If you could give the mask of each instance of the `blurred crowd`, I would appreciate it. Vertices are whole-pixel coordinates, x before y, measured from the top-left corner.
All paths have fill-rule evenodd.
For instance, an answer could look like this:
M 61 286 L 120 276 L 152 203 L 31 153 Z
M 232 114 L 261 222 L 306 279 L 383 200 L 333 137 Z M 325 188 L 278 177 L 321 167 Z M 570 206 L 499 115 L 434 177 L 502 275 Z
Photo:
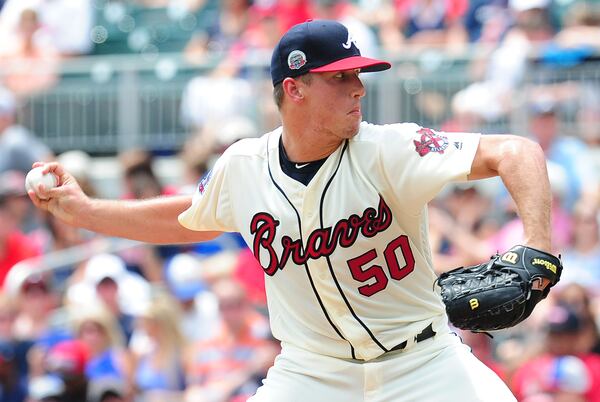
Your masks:
M 66 225 L 48 215 L 32 211 L 23 191 L 23 174 L 14 169 L 0 173 L 3 184 L 0 193 L 1 248 L 0 259 L 3 287 L 0 297 L 0 398 L 3 402 L 26 401 L 242 401 L 254 392 L 279 351 L 279 345 L 272 337 L 269 330 L 262 271 L 236 234 L 224 235 L 215 241 L 198 245 L 154 247 L 139 245 L 118 253 L 98 252 L 98 236 Z M 141 198 L 173 193 L 180 190 L 159 184 L 142 152 L 132 153 L 122 160 L 132 164 L 125 168 L 126 191 L 122 198 Z M 29 260 L 13 265 L 17 260 L 51 252 L 77 249 L 85 256 L 78 262 L 48 270 L 43 260 Z M 80 155 L 58 155 L 67 166 Z M 92 194 L 92 187 L 82 178 L 83 187 Z
M 110 248 L 101 236 L 69 226 L 33 208 L 24 191 L 24 176 L 35 160 L 58 160 L 75 176 L 88 196 L 103 196 L 91 174 L 93 156 L 80 151 L 55 152 L 19 120 L 19 112 L 28 99 L 58 84 L 62 65 L 79 57 L 105 53 L 112 34 L 118 31 L 125 46 L 112 48 L 116 51 L 136 53 L 159 51 L 177 36 L 162 30 L 160 24 L 140 26 L 132 11 L 159 10 L 178 30 L 188 32 L 174 49 L 184 55 L 188 62 L 201 64 L 219 55 L 214 69 L 191 80 L 185 88 L 179 113 L 190 135 L 176 155 L 184 173 L 176 183 L 163 181 L 152 149 L 127 149 L 116 155 L 120 171 L 119 195 L 123 200 L 192 193 L 219 154 L 236 139 L 260 135 L 253 106 L 258 104 L 264 128 L 279 124 L 268 81 L 257 90 L 244 66 L 254 51 L 270 51 L 284 30 L 309 18 L 331 18 L 346 23 L 365 56 L 437 50 L 453 54 L 477 46 L 478 52 L 468 66 L 474 83 L 456 92 L 451 100 L 452 114 L 438 129 L 449 131 L 479 131 L 483 125 L 514 115 L 517 93 L 531 57 L 548 67 L 595 65 L 600 49 L 600 2 L 573 0 L 220 0 L 0 0 L 0 319 L 0 402 L 109 402 L 124 401 L 221 402 L 242 401 L 256 390 L 280 348 L 269 331 L 263 272 L 238 234 L 226 234 L 210 242 L 193 245 L 154 246 L 139 244 Z M 528 320 L 516 327 L 493 335 L 459 332 L 464 342 L 505 380 L 521 401 L 600 402 L 600 79 L 591 82 L 541 80 L 519 104 L 525 109 L 524 135 L 540 143 L 546 154 L 553 196 L 553 252 L 561 254 L 565 269 L 562 280 Z M 430 206 L 430 235 L 437 272 L 480 262 L 523 241 L 523 229 L 514 206 L 500 180 L 488 180 L 448 186 Z M 436 98 L 424 98 L 424 109 L 433 110 Z M 577 123 L 567 136 L 565 122 L 571 118 Z

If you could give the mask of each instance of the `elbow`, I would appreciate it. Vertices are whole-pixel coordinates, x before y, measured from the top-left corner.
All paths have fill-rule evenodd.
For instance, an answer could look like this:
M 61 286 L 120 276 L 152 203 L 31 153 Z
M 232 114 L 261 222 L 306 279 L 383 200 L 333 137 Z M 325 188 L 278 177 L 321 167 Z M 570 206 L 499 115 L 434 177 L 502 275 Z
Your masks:
M 545 169 L 546 165 L 544 152 L 539 144 L 529 139 L 520 136 L 512 135 L 489 135 L 481 138 L 479 147 L 469 177 L 470 180 L 498 176 L 509 175 L 517 170 L 521 170 L 522 168 L 539 170 L 538 167 Z
M 501 147 L 501 160 L 509 160 L 520 161 L 524 158 L 545 164 L 545 158 L 544 151 L 538 143 L 534 141 L 524 137 L 514 135 L 510 135 L 508 140 L 503 143 Z

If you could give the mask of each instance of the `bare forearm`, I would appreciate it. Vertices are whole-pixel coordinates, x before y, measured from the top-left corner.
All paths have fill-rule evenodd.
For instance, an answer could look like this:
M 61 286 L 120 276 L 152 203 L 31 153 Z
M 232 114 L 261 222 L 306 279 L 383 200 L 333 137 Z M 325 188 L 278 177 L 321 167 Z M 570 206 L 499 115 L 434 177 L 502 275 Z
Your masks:
M 165 197 L 146 200 L 110 200 L 90 199 L 84 193 L 74 177 L 64 170 L 62 166 L 55 162 L 45 163 L 37 162 L 32 166 L 41 168 L 43 173 L 51 173 L 57 177 L 59 185 L 52 188 L 45 188 L 41 185 L 28 191 L 28 196 L 36 207 L 51 213 L 58 219 L 70 225 L 85 228 L 98 233 L 110 236 L 126 238 L 146 242 L 159 244 L 190 243 L 211 239 L 217 236 L 219 232 L 202 232 L 189 230 L 180 225 L 177 216 L 192 204 L 192 196 Z
M 542 150 L 538 145 L 530 141 L 521 141 L 516 144 L 508 143 L 503 145 L 510 149 L 502 150 L 504 156 L 498 166 L 498 173 L 516 204 L 519 215 L 523 223 L 526 244 L 544 251 L 550 251 L 551 247 L 551 191 L 547 171 L 545 158 Z
M 478 179 L 495 176 L 500 176 L 516 204 L 520 216 L 523 222 L 525 234 L 525 243 L 529 246 L 545 251 L 551 251 L 551 192 L 547 173 L 545 157 L 541 148 L 538 144 L 525 138 L 509 135 L 487 135 L 482 137 L 468 179 Z
M 86 213 L 81 215 L 77 225 L 93 231 L 110 236 L 121 237 L 152 243 L 161 244 L 186 243 L 208 240 L 219 234 L 218 232 L 197 232 L 187 229 L 180 225 L 177 219 L 178 215 L 191 205 L 191 196 L 178 196 L 176 197 L 163 197 L 145 200 L 106 200 L 96 199 L 90 200 Z

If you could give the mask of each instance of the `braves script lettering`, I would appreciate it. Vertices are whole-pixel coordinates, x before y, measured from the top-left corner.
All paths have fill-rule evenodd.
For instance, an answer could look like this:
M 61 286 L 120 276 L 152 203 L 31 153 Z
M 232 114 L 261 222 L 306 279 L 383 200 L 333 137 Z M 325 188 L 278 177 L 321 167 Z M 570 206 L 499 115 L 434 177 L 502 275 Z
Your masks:
M 253 246 L 254 254 L 267 274 L 271 276 L 275 274 L 278 269 L 283 269 L 290 257 L 295 264 L 302 265 L 309 260 L 331 255 L 338 245 L 345 248 L 352 246 L 360 233 L 368 238 L 386 230 L 392 222 L 392 211 L 381 196 L 377 210 L 371 207 L 366 208 L 361 217 L 353 213 L 349 218 L 339 220 L 334 226 L 315 230 L 308 236 L 305 248 L 302 243 L 302 239 L 293 239 L 285 234 L 281 239 L 282 253 L 278 255 L 274 247 L 274 242 L 280 222 L 264 211 L 254 215 L 250 224 L 250 232 L 254 235 Z M 261 250 L 265 250 L 268 256 L 261 255 Z

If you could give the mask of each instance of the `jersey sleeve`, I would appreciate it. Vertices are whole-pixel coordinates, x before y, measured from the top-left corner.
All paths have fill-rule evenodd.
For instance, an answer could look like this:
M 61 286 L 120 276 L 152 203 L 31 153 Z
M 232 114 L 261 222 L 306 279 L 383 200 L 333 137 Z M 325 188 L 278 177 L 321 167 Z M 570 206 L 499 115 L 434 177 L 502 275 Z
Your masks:
M 384 133 L 385 139 L 380 142 L 379 152 L 382 162 L 382 168 L 385 175 L 396 196 L 409 211 L 416 212 L 420 211 L 424 205 L 436 196 L 446 183 L 460 181 L 466 181 L 469 173 L 479 144 L 480 134 L 474 133 L 452 133 L 440 132 L 411 123 L 390 125 Z
M 197 231 L 217 231 L 230 232 L 237 231 L 234 225 L 228 179 L 228 167 L 230 159 L 226 152 L 217 161 L 214 166 L 199 182 L 193 197 L 192 205 L 186 210 L 179 215 L 178 219 L 181 225 L 189 229 Z

